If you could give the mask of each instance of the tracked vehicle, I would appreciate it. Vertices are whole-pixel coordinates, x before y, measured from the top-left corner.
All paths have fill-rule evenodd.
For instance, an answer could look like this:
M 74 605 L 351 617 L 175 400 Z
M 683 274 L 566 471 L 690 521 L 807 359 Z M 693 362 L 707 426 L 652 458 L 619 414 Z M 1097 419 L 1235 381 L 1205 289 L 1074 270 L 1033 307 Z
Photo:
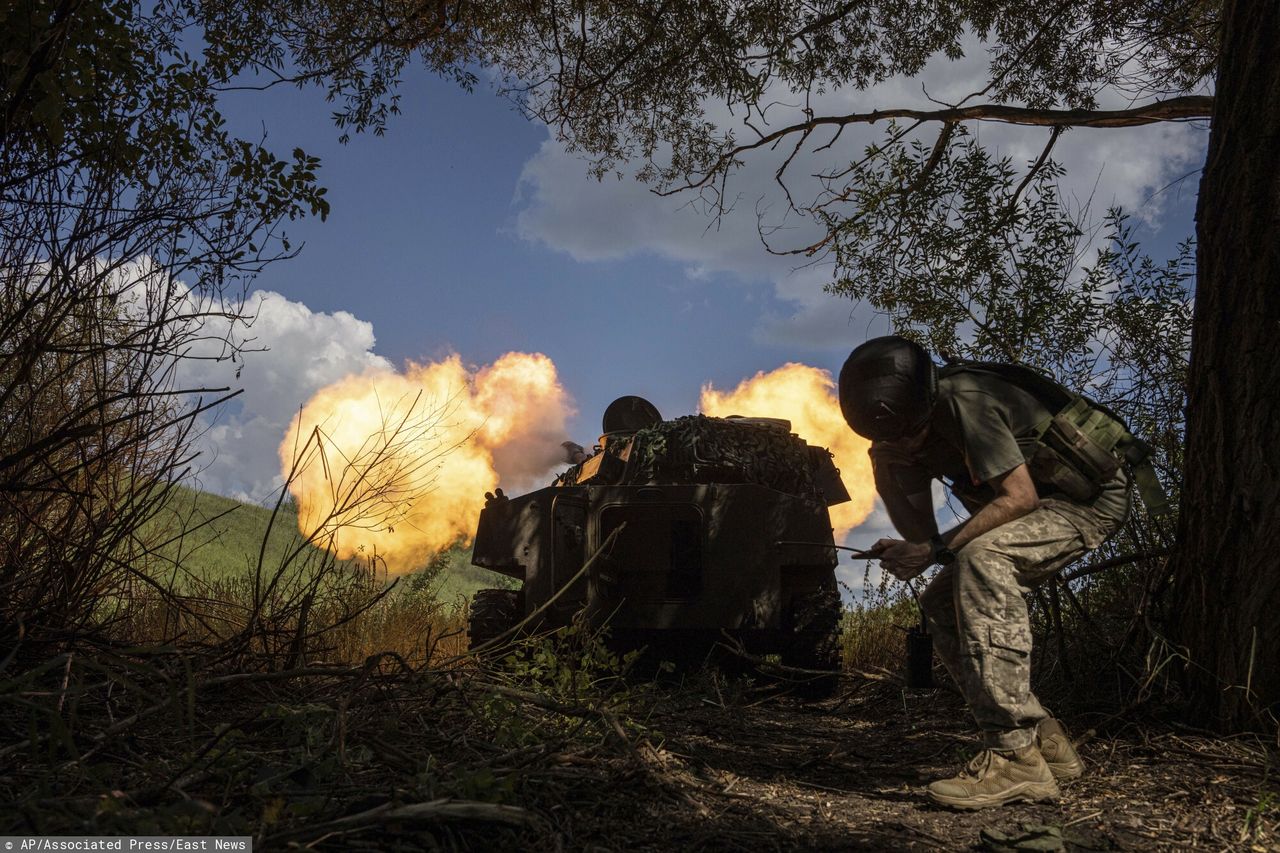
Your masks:
M 653 405 L 639 397 L 623 397 L 606 409 L 603 434 L 593 456 L 563 472 L 552 485 L 518 497 L 491 494 L 478 522 L 472 563 L 522 581 L 518 590 L 481 590 L 472 602 L 470 627 L 472 648 L 483 646 L 532 615 L 522 630 L 530 631 L 565 626 L 579 616 L 595 627 L 607 625 L 610 641 L 622 648 L 648 648 L 651 656 L 683 663 L 697 662 L 728 636 L 754 655 L 778 655 L 784 664 L 827 671 L 838 670 L 840 601 L 835 576 L 836 559 L 828 507 L 849 499 L 828 451 L 799 439 L 783 419 L 688 416 L 664 422 Z

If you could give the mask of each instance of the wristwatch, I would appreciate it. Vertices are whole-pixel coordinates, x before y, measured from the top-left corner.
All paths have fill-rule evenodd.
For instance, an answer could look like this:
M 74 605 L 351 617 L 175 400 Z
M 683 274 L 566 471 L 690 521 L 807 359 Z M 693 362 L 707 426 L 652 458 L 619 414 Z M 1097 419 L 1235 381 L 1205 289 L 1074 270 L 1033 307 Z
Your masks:
M 955 554 L 945 542 L 942 538 L 940 534 L 934 534 L 930 540 L 932 562 L 942 566 L 947 566 L 954 562 L 956 558 Z

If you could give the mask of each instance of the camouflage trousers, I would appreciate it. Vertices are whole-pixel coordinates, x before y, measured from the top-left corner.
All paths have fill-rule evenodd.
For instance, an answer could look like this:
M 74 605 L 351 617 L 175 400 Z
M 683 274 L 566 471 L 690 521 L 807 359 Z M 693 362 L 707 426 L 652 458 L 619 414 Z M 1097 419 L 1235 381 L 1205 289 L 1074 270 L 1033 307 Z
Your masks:
M 921 596 L 938 655 L 967 702 L 989 748 L 1016 749 L 1034 743 L 1036 723 L 1049 716 L 1029 687 L 1032 637 L 1024 594 L 1097 545 L 1118 526 L 1119 522 L 1090 512 L 1087 507 L 1046 498 L 1038 509 L 979 536 L 957 552 L 955 561 L 937 574 Z

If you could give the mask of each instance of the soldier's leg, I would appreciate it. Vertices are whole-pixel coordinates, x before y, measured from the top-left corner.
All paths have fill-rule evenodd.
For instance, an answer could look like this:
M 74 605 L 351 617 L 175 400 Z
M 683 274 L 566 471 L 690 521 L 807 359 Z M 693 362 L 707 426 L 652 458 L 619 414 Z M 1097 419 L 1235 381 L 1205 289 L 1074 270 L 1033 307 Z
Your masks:
M 934 650 L 952 679 L 959 685 L 961 646 L 956 615 L 955 592 L 955 571 L 953 566 L 946 566 L 939 571 L 920 595 L 920 604 L 926 615 L 929 629 L 933 639 Z
M 1003 750 L 1022 749 L 1034 743 L 1037 723 L 1048 716 L 1030 689 L 1031 631 L 1024 593 L 1089 550 L 1078 528 L 1049 504 L 980 536 L 960 550 L 953 565 L 956 624 L 959 646 L 957 681 L 982 731 L 986 747 Z

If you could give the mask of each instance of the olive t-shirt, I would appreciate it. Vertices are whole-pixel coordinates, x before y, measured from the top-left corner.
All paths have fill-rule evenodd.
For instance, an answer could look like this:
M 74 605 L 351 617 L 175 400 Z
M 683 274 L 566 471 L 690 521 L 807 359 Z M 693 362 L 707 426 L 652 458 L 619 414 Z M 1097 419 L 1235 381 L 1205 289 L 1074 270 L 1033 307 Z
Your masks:
M 939 379 L 937 402 L 930 421 L 928 436 L 915 458 L 915 471 L 900 471 L 894 479 L 904 483 L 925 476 L 943 480 L 971 512 L 996 497 L 990 481 L 1026 462 L 1036 450 L 1036 427 L 1052 414 L 1035 396 L 997 375 L 975 371 L 960 371 Z M 1100 495 L 1089 505 L 1077 503 L 1058 493 L 1052 485 L 1035 482 L 1040 497 L 1057 499 L 1053 505 L 1077 523 L 1091 548 L 1102 541 L 1095 533 L 1099 521 L 1112 522 L 1104 525 L 1110 530 L 1126 517 L 1129 508 L 1128 481 L 1122 470 L 1104 486 Z

